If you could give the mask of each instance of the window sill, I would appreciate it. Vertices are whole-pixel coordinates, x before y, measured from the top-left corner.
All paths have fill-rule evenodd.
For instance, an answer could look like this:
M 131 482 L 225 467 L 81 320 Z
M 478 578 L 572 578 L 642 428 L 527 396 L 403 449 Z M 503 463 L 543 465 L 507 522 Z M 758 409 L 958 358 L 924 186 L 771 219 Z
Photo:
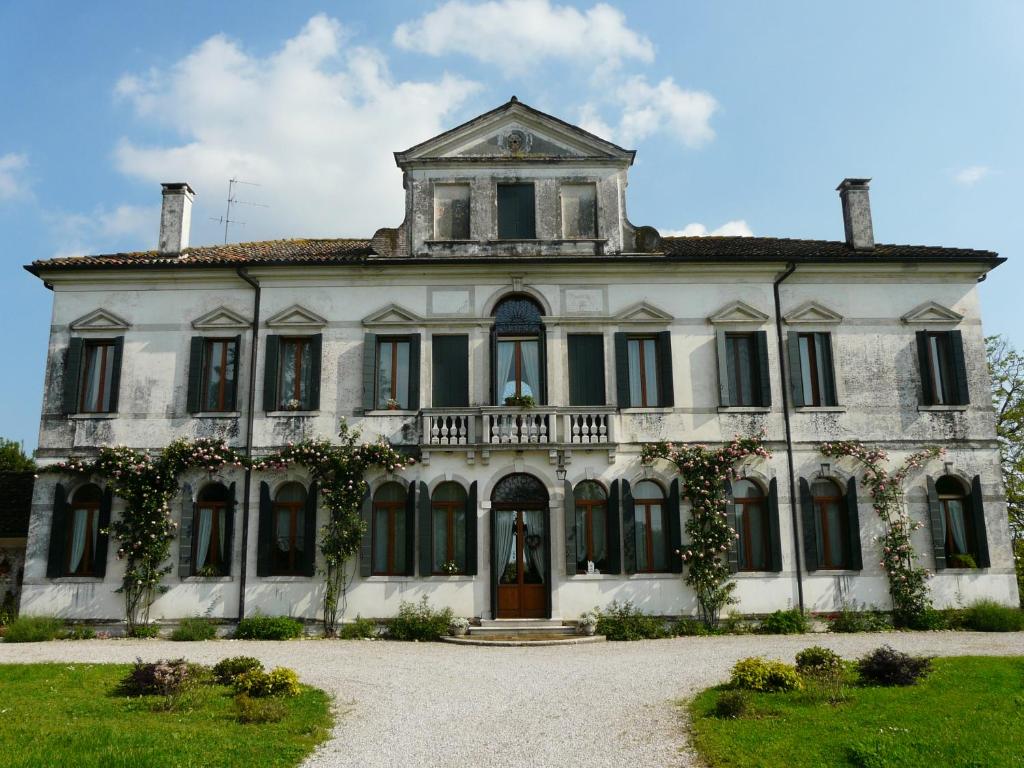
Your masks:
M 839 413 L 846 412 L 847 410 L 846 406 L 794 406 L 793 410 L 797 413 Z
M 239 418 L 241 414 L 239 411 L 203 411 L 190 414 L 195 418 L 205 418 L 210 419 L 221 418 L 226 419 L 235 418 Z
M 55 584 L 76 584 L 99 583 L 103 582 L 104 578 L 97 576 L 64 576 L 51 579 L 51 582 Z
M 365 411 L 363 415 L 367 417 L 378 417 L 393 416 L 403 417 L 416 416 L 419 412 L 418 410 L 400 409 L 376 409 L 374 410 Z
M 962 412 L 968 410 L 968 405 L 918 405 L 917 410 L 920 412 Z
M 807 572 L 811 576 L 819 575 L 826 576 L 858 576 L 863 574 L 863 570 L 847 569 L 819 569 L 817 570 Z M 885 575 L 883 571 L 881 575 Z
M 739 571 L 731 574 L 731 577 L 739 579 L 755 579 L 760 580 L 769 577 L 782 577 L 784 574 L 780 571 Z
M 572 580 L 579 581 L 598 581 L 616 579 L 622 579 L 624 575 L 615 573 L 596 573 L 592 574 L 586 573 L 578 573 L 574 575 L 566 577 Z M 645 576 L 655 575 L 657 574 L 641 574 Z
M 976 574 L 980 575 L 987 572 L 987 568 L 978 567 L 976 568 L 948 567 L 941 570 L 934 571 L 935 575 L 943 574 L 962 575 L 969 575 Z
M 772 409 L 770 406 L 719 406 L 717 409 L 719 413 L 770 413 Z
M 272 418 L 280 418 L 301 416 L 304 417 L 319 415 L 319 410 L 278 410 L 276 411 L 268 411 L 265 415 Z
M 115 412 L 105 412 L 103 413 L 81 413 L 69 414 L 68 418 L 75 420 L 105 420 L 116 419 L 119 415 Z
M 183 578 L 181 583 L 231 583 L 234 579 L 230 576 L 202 576 L 194 575 Z
M 666 572 L 656 572 L 654 573 L 638 573 L 626 574 L 626 578 L 630 580 L 664 580 L 673 579 L 671 580 L 681 579 L 681 574 Z
M 654 407 L 630 407 L 620 409 L 620 412 L 625 415 L 638 414 L 668 414 L 674 412 L 674 407 L 668 406 L 658 406 Z
M 363 577 L 362 581 L 368 583 L 387 583 L 392 582 L 396 583 L 407 582 L 413 582 L 417 580 L 417 577 L 413 576 L 385 575 L 372 575 L 368 577 Z
M 256 577 L 260 583 L 307 583 L 311 581 L 313 577 L 297 575 L 274 575 L 270 576 Z
M 432 574 L 429 576 L 423 576 L 420 578 L 429 578 L 433 580 L 441 580 L 451 582 L 472 582 L 475 578 L 475 576 L 467 574 Z M 413 577 L 385 577 L 377 576 L 370 579 L 399 578 L 408 579 Z

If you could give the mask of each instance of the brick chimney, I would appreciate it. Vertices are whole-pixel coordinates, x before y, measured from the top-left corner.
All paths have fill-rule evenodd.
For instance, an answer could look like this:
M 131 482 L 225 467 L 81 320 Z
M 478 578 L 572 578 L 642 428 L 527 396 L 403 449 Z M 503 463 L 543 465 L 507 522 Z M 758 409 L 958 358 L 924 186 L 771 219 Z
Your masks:
M 845 232 L 845 238 L 847 245 L 855 250 L 873 250 L 875 246 L 870 208 L 869 189 L 870 179 L 846 178 L 837 188 L 841 199 Z
M 159 253 L 170 254 L 179 253 L 188 247 L 192 204 L 195 194 L 187 183 L 162 183 L 162 203 L 158 249 Z

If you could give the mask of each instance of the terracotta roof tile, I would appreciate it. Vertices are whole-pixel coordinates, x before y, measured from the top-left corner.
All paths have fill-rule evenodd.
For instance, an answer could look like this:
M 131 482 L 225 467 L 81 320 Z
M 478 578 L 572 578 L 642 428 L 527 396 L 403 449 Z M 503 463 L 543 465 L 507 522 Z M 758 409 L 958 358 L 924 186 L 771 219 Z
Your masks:
M 843 241 L 836 241 L 759 237 L 723 236 L 699 237 L 664 237 L 661 242 L 664 253 L 670 257 L 685 260 L 722 260 L 767 259 L 775 260 L 829 258 L 887 259 L 928 260 L 963 259 L 996 259 L 998 255 L 991 251 L 931 246 L 877 244 L 872 251 L 854 251 Z

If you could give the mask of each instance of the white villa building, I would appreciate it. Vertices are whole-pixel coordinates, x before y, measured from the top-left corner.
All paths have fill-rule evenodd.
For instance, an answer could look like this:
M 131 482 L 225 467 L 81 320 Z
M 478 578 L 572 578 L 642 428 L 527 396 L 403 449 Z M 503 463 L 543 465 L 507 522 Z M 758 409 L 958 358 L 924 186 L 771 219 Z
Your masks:
M 882 528 L 851 462 L 821 456 L 821 441 L 855 439 L 887 449 L 896 461 L 926 445 L 942 445 L 947 453 L 907 479 L 906 504 L 923 528 L 913 534 L 938 608 L 983 597 L 1018 604 L 976 285 L 1004 260 L 989 251 L 875 243 L 866 179 L 845 179 L 839 187 L 846 237 L 833 241 L 743 237 L 667 237 L 626 217 L 626 188 L 635 153 L 513 100 L 394 157 L 404 174 L 406 220 L 365 239 L 301 239 L 190 247 L 191 188 L 165 183 L 158 250 L 34 262 L 27 268 L 53 290 L 53 310 L 37 460 L 45 465 L 117 444 L 158 451 L 177 437 L 217 436 L 257 457 L 304 438 L 335 436 L 342 417 L 369 441 L 381 435 L 418 458 L 407 471 L 373 475 L 363 514 L 368 527 L 348 591 L 345 616 L 386 617 L 423 595 L 465 617 L 565 617 L 619 599 L 658 615 L 692 614 L 697 607 L 678 558 L 689 508 L 671 464 L 640 464 L 641 444 L 656 441 L 718 443 L 764 430 L 772 458 L 745 461 L 729 513 L 740 536 L 730 556 L 740 613 L 757 614 L 798 606 L 825 613 L 848 603 L 891 606 L 876 537 Z M 201 615 L 230 620 L 255 612 L 317 620 L 324 602 L 316 539 L 326 518 L 305 471 L 251 472 L 248 499 L 243 468 L 214 475 L 197 471 L 184 478 L 169 590 L 152 606 L 156 621 Z M 106 488 L 48 472 L 35 483 L 21 602 L 21 612 L 107 621 L 122 617 L 121 566 L 101 530 L 122 505 Z

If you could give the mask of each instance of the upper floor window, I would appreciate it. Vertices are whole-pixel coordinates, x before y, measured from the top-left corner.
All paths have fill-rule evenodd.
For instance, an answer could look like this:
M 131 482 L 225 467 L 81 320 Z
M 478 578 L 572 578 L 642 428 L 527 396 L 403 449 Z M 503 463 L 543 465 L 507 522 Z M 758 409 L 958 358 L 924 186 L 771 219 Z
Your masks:
M 563 184 L 560 189 L 562 229 L 562 237 L 566 239 L 597 238 L 597 211 L 596 186 L 590 182 L 582 184 Z
M 497 184 L 498 239 L 536 239 L 535 218 L 535 197 L 534 184 L 530 183 Z
M 241 337 L 227 338 L 193 337 L 191 347 L 189 376 L 188 403 L 190 412 L 221 412 L 234 411 L 236 407 L 238 353 Z
M 615 334 L 618 401 L 619 408 L 672 406 L 674 398 L 670 332 L 665 331 L 647 335 L 636 335 L 620 332 Z
M 102 493 L 99 487 L 94 484 L 88 484 L 78 489 L 72 497 L 66 534 L 67 538 L 65 547 L 66 557 L 63 574 L 69 576 L 96 576 L 98 542 L 100 537 L 100 527 L 99 522 Z
M 194 575 L 226 575 L 230 553 L 225 550 L 229 539 L 228 522 L 228 509 L 229 501 L 228 492 L 224 485 L 218 483 L 205 486 L 197 499 L 193 522 L 192 563 Z
M 666 572 L 670 570 L 670 540 L 668 526 L 665 495 L 660 486 L 648 479 L 636 484 L 633 492 L 635 523 L 636 568 L 638 572 Z
M 308 336 L 285 336 L 269 335 L 266 340 L 266 367 L 264 383 L 264 407 L 266 411 L 283 410 L 315 410 L 319 408 L 322 337 L 321 333 Z
M 835 389 L 830 333 L 821 332 L 790 332 L 788 337 L 791 386 L 793 392 L 794 406 L 833 406 L 837 403 Z
M 470 236 L 470 188 L 468 184 L 439 184 L 434 186 L 434 238 L 440 240 L 468 240 Z
M 431 498 L 431 573 L 452 575 L 466 573 L 467 556 L 476 557 L 476 552 L 467 553 L 467 493 L 462 486 L 454 482 L 443 482 L 436 488 Z
M 759 486 L 750 480 L 743 479 L 732 483 L 733 502 L 736 507 L 738 566 L 739 571 L 770 571 L 769 526 L 768 513 L 765 495 Z
M 651 407 L 659 405 L 658 390 L 658 367 L 656 343 L 654 337 L 638 337 L 628 339 L 629 381 L 630 405 L 636 407 Z
M 729 332 L 719 331 L 718 336 L 719 366 L 722 405 L 732 407 L 767 407 L 771 405 L 770 384 L 768 377 L 767 336 L 765 331 L 745 332 Z
M 923 399 L 924 405 L 965 405 L 969 403 L 969 396 L 961 331 L 918 331 L 917 340 Z
M 467 335 L 433 335 L 431 340 L 432 348 L 432 406 L 437 407 L 464 407 L 469 405 L 469 348 Z
M 605 387 L 604 336 L 600 334 L 566 334 L 569 380 L 569 404 L 583 406 L 606 405 Z
M 576 572 L 587 573 L 591 563 L 597 572 L 608 572 L 609 543 L 608 526 L 608 498 L 604 488 L 596 481 L 585 481 L 578 484 L 573 491 L 575 507 Z
M 410 374 L 410 342 L 408 338 L 377 338 L 376 408 L 380 409 L 408 409 L 410 400 L 409 394 Z
M 515 296 L 502 300 L 495 309 L 495 323 L 492 334 L 493 395 L 495 404 L 514 404 L 528 397 L 537 403 L 543 403 L 545 399 L 544 329 L 541 320 L 542 314 L 538 305 L 531 298 Z
M 305 559 L 313 552 L 307 552 L 306 532 L 306 520 L 307 492 L 303 486 L 295 482 L 288 482 L 277 491 L 273 505 L 274 541 L 271 572 L 275 575 L 299 575 L 303 574 Z
M 120 361 L 120 342 L 115 339 L 85 341 L 82 348 L 81 375 L 79 386 L 79 399 L 77 411 L 83 413 L 110 413 L 116 411 L 116 382 Z

